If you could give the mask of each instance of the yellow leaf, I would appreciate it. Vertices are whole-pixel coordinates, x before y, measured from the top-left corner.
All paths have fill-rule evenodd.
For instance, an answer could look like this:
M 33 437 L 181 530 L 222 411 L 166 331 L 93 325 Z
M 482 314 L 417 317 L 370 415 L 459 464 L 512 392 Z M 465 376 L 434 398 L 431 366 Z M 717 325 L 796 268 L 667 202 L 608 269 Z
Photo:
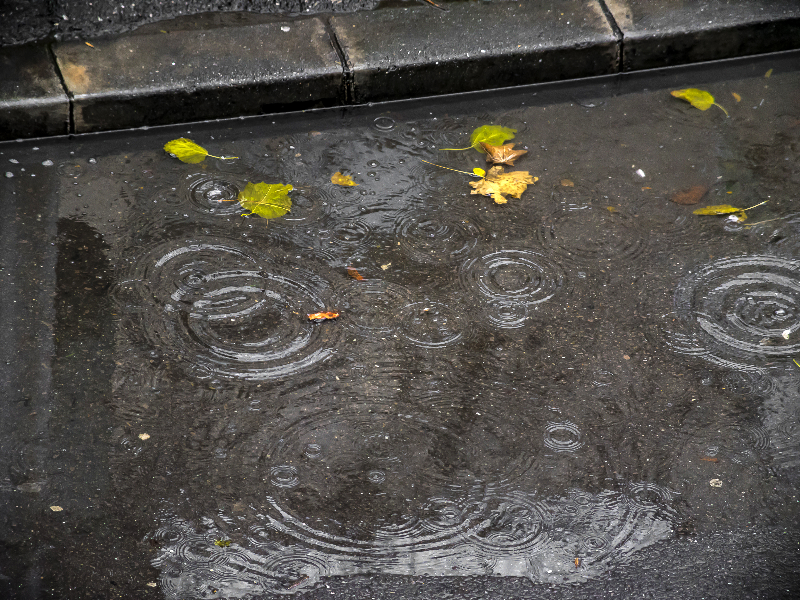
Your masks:
M 266 219 L 276 218 L 284 215 L 290 211 L 292 203 L 287 194 L 293 189 L 292 185 L 259 183 L 255 184 L 248 182 L 244 190 L 239 193 L 237 198 L 243 208 Z
M 741 95 L 735 92 L 732 92 L 732 96 L 733 96 L 737 103 L 741 101 Z
M 764 77 L 766 78 L 770 78 L 773 72 L 773 69 L 771 68 L 765 73 Z
M 222 159 L 226 157 L 221 157 L 210 155 L 207 150 L 187 138 L 179 138 L 166 143 L 164 147 L 165 151 L 174 155 L 180 160 L 185 163 L 194 164 L 202 162 L 206 156 Z M 227 157 L 228 158 L 237 158 L 235 157 Z
M 225 548 L 229 547 L 233 541 L 229 540 L 218 539 L 214 541 L 214 545 Z
M 743 209 L 729 205 L 713 205 L 698 209 L 696 209 L 692 214 L 703 215 L 720 215 L 738 212 L 744 210 Z
M 483 178 L 486 174 L 486 170 L 479 168 L 473 168 L 473 173 L 478 176 Z
M 441 150 L 466 150 L 474 148 L 482 152 L 486 152 L 480 146 L 481 142 L 493 145 L 501 145 L 506 141 L 515 137 L 516 129 L 509 128 L 495 125 L 485 125 L 475 129 L 471 135 L 470 140 L 470 146 L 456 149 L 452 148 L 446 148 Z
M 728 116 L 729 116 L 726 110 L 720 105 L 716 103 L 714 97 L 706 91 L 694 88 L 683 89 L 671 91 L 671 95 L 675 97 L 686 101 L 696 108 L 703 111 L 707 110 L 712 106 L 717 106 Z
M 345 175 L 338 171 L 331 176 L 331 182 L 336 185 L 345 186 L 357 186 L 358 184 L 354 182 L 351 176 Z
M 471 194 L 479 194 L 491 196 L 496 204 L 505 204 L 508 200 L 503 196 L 506 194 L 518 199 L 526 189 L 528 184 L 534 184 L 539 178 L 533 177 L 526 171 L 514 171 L 507 173 L 503 173 L 503 167 L 499 166 L 495 166 L 490 169 L 485 178 L 475 182 L 468 182 L 474 188 Z

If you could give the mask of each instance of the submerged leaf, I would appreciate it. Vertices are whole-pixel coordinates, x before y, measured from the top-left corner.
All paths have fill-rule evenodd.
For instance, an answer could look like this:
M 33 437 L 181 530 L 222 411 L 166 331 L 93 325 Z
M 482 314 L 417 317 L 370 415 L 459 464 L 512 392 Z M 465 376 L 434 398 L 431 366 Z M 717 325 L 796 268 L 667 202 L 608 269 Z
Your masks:
M 729 116 L 726 110 L 720 105 L 716 103 L 714 97 L 708 92 L 694 88 L 687 88 L 685 89 L 671 91 L 671 95 L 677 98 L 687 101 L 694 107 L 703 111 L 707 110 L 712 106 L 716 106 L 722 110 L 727 116 Z
M 290 185 L 258 183 L 254 184 L 249 181 L 245 188 L 238 195 L 238 199 L 242 207 L 252 213 L 267 219 L 283 216 L 290 211 L 292 203 L 287 194 L 294 188 Z
M 358 184 L 353 181 L 352 177 L 348 175 L 344 175 L 340 172 L 337 172 L 331 176 L 331 183 L 342 186 L 357 186 Z
M 696 185 L 676 193 L 671 198 L 672 202 L 682 205 L 693 205 L 699 203 L 708 191 L 708 187 L 701 185 Z
M 527 150 L 514 150 L 514 143 L 497 146 L 483 142 L 479 143 L 486 154 L 486 162 L 496 164 L 504 164 L 513 166 L 516 159 L 527 153 Z
M 539 178 L 533 177 L 526 171 L 515 171 L 504 173 L 502 166 L 495 166 L 490 169 L 485 178 L 477 182 L 470 182 L 469 185 L 475 188 L 470 194 L 481 194 L 491 196 L 496 204 L 504 204 L 508 202 L 504 195 L 505 193 L 515 198 L 519 198 L 523 192 L 527 189 L 527 185 L 535 183 Z
M 364 278 L 355 268 L 351 267 L 347 267 L 347 274 L 352 278 L 358 281 L 364 280 Z
M 484 152 L 480 145 L 483 142 L 492 145 L 501 145 L 506 141 L 515 137 L 516 129 L 509 128 L 495 125 L 485 125 L 475 129 L 471 135 L 470 140 L 470 146 L 463 148 L 445 148 L 441 150 L 466 150 L 474 148 L 482 152 Z
M 309 320 L 320 322 L 320 321 L 327 320 L 335 319 L 339 317 L 339 312 L 319 312 L 317 313 L 308 314 L 307 316 Z
M 207 150 L 187 138 L 179 138 L 166 143 L 164 147 L 165 151 L 174 155 L 183 162 L 191 164 L 195 164 L 203 161 L 208 154 Z

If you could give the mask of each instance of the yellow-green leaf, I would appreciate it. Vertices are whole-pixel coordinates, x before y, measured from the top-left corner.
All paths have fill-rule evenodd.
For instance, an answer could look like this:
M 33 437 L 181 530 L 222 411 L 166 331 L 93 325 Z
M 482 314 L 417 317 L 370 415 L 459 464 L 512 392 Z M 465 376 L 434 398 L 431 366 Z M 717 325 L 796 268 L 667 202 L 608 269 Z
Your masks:
M 446 148 L 441 150 L 466 150 L 474 148 L 482 152 L 486 151 L 479 145 L 483 142 L 495 146 L 501 145 L 506 141 L 515 137 L 516 129 L 509 128 L 495 125 L 485 125 L 475 129 L 471 135 L 469 147 L 456 149 L 452 148 Z
M 712 106 L 716 106 L 722 110 L 727 116 L 729 116 L 726 110 L 720 105 L 716 103 L 714 98 L 709 92 L 694 88 L 688 88 L 684 89 L 676 90 L 671 91 L 671 95 L 677 98 L 687 101 L 694 107 L 702 111 L 708 110 Z
M 229 540 L 218 539 L 214 541 L 214 544 L 220 547 L 226 548 L 230 546 L 232 542 L 233 541 Z
M 696 209 L 692 214 L 703 215 L 720 215 L 739 212 L 745 209 L 736 207 L 729 205 L 713 205 L 698 209 Z
M 345 186 L 357 186 L 358 184 L 353 181 L 352 177 L 348 175 L 344 175 L 340 172 L 337 172 L 331 176 L 331 182 L 336 185 Z
M 292 185 L 259 183 L 255 184 L 248 182 L 244 190 L 239 193 L 238 198 L 241 206 L 252 213 L 267 219 L 283 216 L 290 211 L 292 203 L 287 194 L 293 189 Z
M 484 169 L 478 168 L 473 168 L 473 173 L 478 176 L 482 178 L 486 177 L 486 172 Z
M 180 138 L 168 142 L 164 147 L 165 151 L 174 155 L 181 161 L 186 163 L 195 164 L 203 161 L 208 154 L 207 150 L 187 138 Z

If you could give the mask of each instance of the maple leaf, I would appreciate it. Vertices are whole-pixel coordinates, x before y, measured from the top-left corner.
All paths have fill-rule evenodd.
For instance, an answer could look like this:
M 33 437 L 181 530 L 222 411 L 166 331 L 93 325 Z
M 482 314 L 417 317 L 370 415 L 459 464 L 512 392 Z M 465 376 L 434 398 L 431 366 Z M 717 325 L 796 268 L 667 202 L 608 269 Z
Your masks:
M 351 176 L 347 175 L 344 175 L 338 171 L 331 176 L 331 182 L 336 185 L 345 186 L 357 186 L 358 184 L 354 182 Z
M 243 208 L 266 219 L 280 217 L 290 211 L 292 203 L 287 194 L 294 188 L 290 185 L 261 183 L 255 184 L 248 182 L 244 190 L 239 193 L 237 198 Z
M 526 189 L 528 184 L 533 184 L 538 181 L 538 177 L 533 177 L 526 171 L 515 171 L 504 173 L 502 166 L 493 166 L 486 175 L 486 177 L 476 182 L 468 182 L 474 188 L 471 194 L 479 194 L 491 196 L 496 204 L 505 204 L 507 201 L 503 194 L 507 194 L 515 198 L 519 198 Z
M 487 154 L 486 159 L 487 163 L 500 164 L 504 164 L 513 166 L 516 159 L 527 153 L 527 150 L 514 150 L 514 143 L 497 146 L 484 142 L 480 142 L 480 145 Z

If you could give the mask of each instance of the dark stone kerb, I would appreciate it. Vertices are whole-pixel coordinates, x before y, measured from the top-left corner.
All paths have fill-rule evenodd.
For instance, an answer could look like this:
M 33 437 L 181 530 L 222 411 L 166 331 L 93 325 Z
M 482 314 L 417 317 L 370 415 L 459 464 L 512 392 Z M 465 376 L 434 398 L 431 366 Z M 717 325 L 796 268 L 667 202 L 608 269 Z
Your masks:
M 242 27 L 123 36 L 107 40 L 93 40 L 93 48 L 78 42 L 56 44 L 54 52 L 66 86 L 73 98 L 75 131 L 78 133 L 259 114 L 273 111 L 338 104 L 342 79 L 342 68 L 332 42 L 321 19 L 311 18 Z
M 506 3 L 450 5 L 449 12 L 434 11 L 425 6 L 379 10 L 351 15 L 338 15 L 330 18 L 330 24 L 353 74 L 352 96 L 355 103 L 454 93 L 613 73 L 619 69 L 619 43 L 599 3 L 573 0 L 564 0 L 558 3 Z

